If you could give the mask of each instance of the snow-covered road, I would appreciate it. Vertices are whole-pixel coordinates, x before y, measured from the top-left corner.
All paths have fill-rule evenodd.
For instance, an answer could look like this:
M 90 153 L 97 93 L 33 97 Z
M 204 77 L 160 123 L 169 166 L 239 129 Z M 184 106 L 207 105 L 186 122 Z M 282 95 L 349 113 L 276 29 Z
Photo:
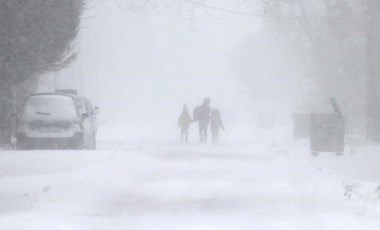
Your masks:
M 307 142 L 292 142 L 286 141 L 275 143 L 258 141 L 250 143 L 240 144 L 201 145 L 197 144 L 119 142 L 102 141 L 99 145 L 99 151 L 0 151 L 0 229 L 39 229 L 68 229 L 73 230 L 92 229 L 166 229 L 204 230 L 235 229 L 309 229 L 380 229 L 380 203 L 377 196 L 376 190 L 380 176 L 380 147 L 359 148 L 354 154 L 349 154 L 338 158 L 331 154 L 323 154 L 318 158 L 310 157 Z

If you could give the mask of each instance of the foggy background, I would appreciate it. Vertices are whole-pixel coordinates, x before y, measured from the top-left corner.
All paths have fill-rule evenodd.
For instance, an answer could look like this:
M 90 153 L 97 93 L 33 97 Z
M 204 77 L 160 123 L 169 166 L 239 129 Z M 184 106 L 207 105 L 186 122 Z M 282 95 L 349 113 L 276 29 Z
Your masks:
M 45 83 L 40 87 L 40 91 L 52 90 L 56 86 L 63 88 L 77 88 L 101 108 L 100 124 L 107 124 L 107 128 L 112 128 L 115 134 L 112 138 L 121 138 L 131 140 L 178 140 L 177 120 L 184 104 L 188 105 L 192 115 L 193 108 L 201 104 L 205 97 L 211 97 L 211 107 L 220 109 L 227 131 L 221 134 L 223 140 L 247 140 L 258 137 L 257 122 L 258 117 L 269 116 L 271 122 L 276 117 L 281 117 L 283 125 L 290 120 L 294 90 L 294 70 L 282 51 L 279 44 L 273 40 L 273 33 L 263 29 L 263 22 L 261 16 L 237 14 L 207 9 L 201 6 L 195 7 L 190 3 L 183 2 L 178 5 L 174 4 L 162 9 L 151 9 L 147 8 L 134 10 L 133 6 L 124 4 L 120 1 L 95 1 L 90 3 L 82 18 L 82 29 L 76 42 L 78 53 L 78 60 L 69 68 L 44 78 Z M 194 123 L 190 130 L 191 141 L 197 141 L 198 127 Z M 226 7 L 237 6 L 234 1 L 218 1 L 218 6 Z
M 237 229 L 300 229 L 321 230 L 338 229 L 377 230 L 380 223 L 380 173 L 380 30 L 380 2 L 376 0 L 166 0 L 74 0 L 24 1 L 0 0 L 0 147 L 0 229 L 56 229 L 58 225 L 62 229 L 179 229 Z M 79 142 L 80 151 L 70 149 L 54 150 L 23 149 L 16 134 L 23 134 L 23 124 L 14 113 L 22 108 L 22 100 L 38 88 L 37 92 L 52 92 L 56 89 L 76 89 L 100 109 L 97 134 L 88 147 Z M 207 97 L 211 98 L 211 107 L 220 109 L 226 131 L 221 133 L 218 145 L 198 144 L 198 123 L 190 127 L 190 144 L 180 144 L 177 123 L 183 104 L 188 104 L 191 113 Z M 55 143 L 54 137 L 63 136 L 47 126 L 48 135 L 40 140 Z M 96 111 L 71 122 L 80 124 L 86 135 L 85 120 Z M 340 109 L 333 111 L 330 100 L 333 96 Z M 41 115 L 50 115 L 43 111 L 35 111 Z

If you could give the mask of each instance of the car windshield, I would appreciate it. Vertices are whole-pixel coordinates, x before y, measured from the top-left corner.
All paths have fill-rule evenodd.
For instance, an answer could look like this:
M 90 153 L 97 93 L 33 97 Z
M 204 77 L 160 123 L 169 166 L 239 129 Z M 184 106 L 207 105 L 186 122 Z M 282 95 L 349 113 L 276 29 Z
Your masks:
M 25 103 L 23 112 L 21 116 L 21 120 L 64 120 L 73 119 L 77 113 L 75 105 L 73 101 L 70 97 L 66 96 L 58 95 L 35 95 L 37 96 L 32 96 L 27 99 Z

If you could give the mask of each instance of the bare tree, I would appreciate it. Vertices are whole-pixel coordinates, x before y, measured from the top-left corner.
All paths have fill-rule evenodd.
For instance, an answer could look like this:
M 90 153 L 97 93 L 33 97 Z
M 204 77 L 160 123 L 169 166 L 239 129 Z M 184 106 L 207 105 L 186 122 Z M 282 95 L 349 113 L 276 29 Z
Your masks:
M 268 19 L 274 25 L 281 28 L 281 32 L 287 37 L 291 36 L 293 44 L 300 44 L 300 41 L 309 44 L 304 46 L 292 46 L 303 54 L 310 70 L 307 77 L 311 79 L 311 96 L 306 104 L 312 104 L 317 100 L 325 100 L 332 96 L 339 98 L 344 107 L 350 128 L 363 134 L 367 123 L 367 138 L 373 141 L 380 141 L 380 107 L 378 89 L 380 85 L 378 81 L 380 73 L 377 69 L 379 65 L 380 40 L 376 30 L 379 25 L 379 3 L 375 0 L 338 0 L 334 1 L 324 0 L 264 0 L 266 4 L 265 12 L 272 17 Z
M 14 96 L 13 90 L 23 86 L 23 93 L 33 91 L 39 76 L 45 72 L 56 70 L 62 68 L 70 63 L 75 57 L 72 44 L 79 30 L 80 18 L 84 4 L 84 0 L 5 0 L 0 0 L 0 127 L 0 140 L 8 128 L 12 97 Z M 26 80 L 29 82 L 27 87 L 23 84 Z

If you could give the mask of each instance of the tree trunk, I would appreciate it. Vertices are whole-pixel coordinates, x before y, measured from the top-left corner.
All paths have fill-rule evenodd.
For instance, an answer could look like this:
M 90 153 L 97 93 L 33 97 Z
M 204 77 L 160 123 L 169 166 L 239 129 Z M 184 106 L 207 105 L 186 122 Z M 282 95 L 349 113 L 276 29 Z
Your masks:
M 12 98 L 12 91 L 11 87 L 6 87 L 4 85 L 0 86 L 0 144 L 2 145 L 8 143 L 9 138 L 11 130 L 11 118 Z

